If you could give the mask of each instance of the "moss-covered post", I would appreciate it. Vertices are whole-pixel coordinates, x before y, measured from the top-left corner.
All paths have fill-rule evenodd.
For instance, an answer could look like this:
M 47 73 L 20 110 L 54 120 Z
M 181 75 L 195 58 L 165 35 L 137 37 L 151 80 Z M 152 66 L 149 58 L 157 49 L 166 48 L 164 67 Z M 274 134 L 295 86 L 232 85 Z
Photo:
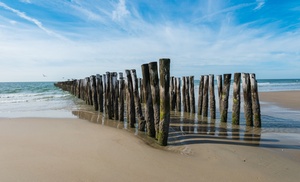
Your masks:
M 124 108 L 125 92 L 125 83 L 124 79 L 123 74 L 121 71 L 119 74 L 119 119 L 120 121 L 124 121 Z
M 135 106 L 134 101 L 133 88 L 132 79 L 131 75 L 130 70 L 125 70 L 125 71 L 127 78 L 126 100 L 127 110 L 127 121 L 128 121 L 131 128 L 134 128 L 135 126 L 136 121 L 135 118 Z
M 183 111 L 186 112 L 187 112 L 186 101 L 186 80 L 185 82 L 186 78 L 184 75 L 182 78 L 182 97 Z
M 210 102 L 209 100 L 210 104 L 210 115 L 211 119 L 216 119 L 216 111 L 215 96 L 214 81 L 214 76 L 215 75 L 211 74 L 209 76 L 209 89 L 210 95 L 209 93 L 210 100 L 209 98 Z
M 241 73 L 236 73 L 234 74 L 233 91 L 233 98 L 232 115 L 232 124 L 235 125 L 239 125 L 240 121 L 240 87 Z
M 209 79 L 208 75 L 204 75 L 203 93 L 203 97 L 202 110 L 202 116 L 204 117 L 208 117 L 208 97 L 209 83 Z
M 222 75 L 217 75 L 217 79 L 218 91 L 219 105 L 219 112 L 222 113 L 222 92 L 223 84 Z
M 222 91 L 222 101 L 221 108 L 222 106 L 221 118 L 221 122 L 227 122 L 228 112 L 228 101 L 230 88 L 231 80 L 231 74 L 224 74 L 224 85 Z
M 252 109 L 251 92 L 250 77 L 248 73 L 243 73 L 242 76 L 242 85 L 243 89 L 244 105 L 244 113 L 246 122 L 246 126 L 253 126 L 253 120 Z
M 152 100 L 154 115 L 154 119 L 156 135 L 156 140 L 158 136 L 159 127 L 160 115 L 160 95 L 159 86 L 158 69 L 157 62 L 151 62 L 150 61 L 149 66 L 150 81 L 151 89 Z
M 198 112 L 197 110 L 198 115 L 202 115 L 202 111 L 203 99 L 203 93 L 204 81 L 204 77 L 202 74 L 200 77 L 199 87 L 198 96 Z
M 256 76 L 255 74 L 250 74 L 251 91 L 252 99 L 252 109 L 253 113 L 254 127 L 261 127 L 261 116 L 260 105 L 259 101 L 258 90 Z
M 143 88 L 142 93 L 143 91 L 143 96 L 144 102 L 143 100 L 145 111 L 145 118 L 147 131 L 147 135 L 155 138 L 155 133 L 154 114 L 152 100 L 151 90 L 150 81 L 149 66 L 148 64 L 144 64 L 141 66 L 143 79 L 142 80 L 143 84 Z
M 160 121 L 159 126 L 158 141 L 159 145 L 166 146 L 168 141 L 169 128 L 170 120 L 170 95 L 169 91 L 170 87 L 169 88 L 170 80 L 170 59 L 160 59 L 159 62 L 160 68 L 159 66 L 160 80 L 160 100 L 161 98 L 160 107 Z
M 195 100 L 194 85 L 194 76 L 190 76 L 189 78 L 190 84 L 190 111 L 191 113 L 195 113 L 196 112 L 195 109 Z
M 140 100 L 138 86 L 138 79 L 136 74 L 136 70 L 134 69 L 132 69 L 131 72 L 132 79 L 133 91 L 135 106 L 135 110 L 138 121 L 139 126 L 139 130 L 141 131 L 145 131 L 145 127 L 146 123 L 144 119 L 144 117 L 142 113 L 141 103 Z
M 181 81 L 179 77 L 175 79 L 177 80 L 176 90 L 176 110 L 180 112 L 181 110 L 181 89 L 180 91 L 181 85 L 180 83 Z

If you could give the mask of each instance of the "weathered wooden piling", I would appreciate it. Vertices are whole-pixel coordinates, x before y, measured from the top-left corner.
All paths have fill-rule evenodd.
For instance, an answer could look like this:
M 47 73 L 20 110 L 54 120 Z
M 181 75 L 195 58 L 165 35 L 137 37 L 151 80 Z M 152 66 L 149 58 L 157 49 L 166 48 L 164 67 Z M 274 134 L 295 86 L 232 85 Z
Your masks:
M 255 74 L 253 73 L 254 74 L 250 74 L 251 93 L 252 97 L 252 109 L 253 113 L 254 127 L 261 127 L 261 115 L 259 99 L 258 93 L 257 82 Z
M 253 126 L 253 122 L 252 107 L 251 91 L 250 78 L 249 74 L 247 73 L 243 73 L 242 76 L 242 85 L 243 89 L 244 105 L 244 113 L 246 122 L 246 126 Z
M 132 69 L 131 72 L 132 79 L 133 91 L 135 106 L 136 115 L 138 120 L 139 128 L 140 131 L 144 131 L 145 129 L 146 121 L 145 123 L 144 117 L 142 113 L 141 103 L 140 100 L 138 88 L 138 81 L 135 69 Z
M 143 79 L 142 78 L 143 88 L 143 96 L 144 102 L 143 100 L 145 111 L 144 118 L 145 116 L 147 134 L 148 136 L 156 138 L 155 137 L 155 133 L 154 114 L 152 100 L 151 90 L 150 81 L 149 66 L 148 64 L 144 64 L 141 66 Z
M 160 91 L 158 73 L 157 62 L 151 62 L 150 61 L 149 66 L 150 81 L 152 97 L 152 101 L 154 113 L 154 119 L 156 135 L 156 139 L 158 139 L 159 130 L 160 112 Z
M 208 75 L 204 75 L 203 93 L 203 97 L 202 110 L 202 116 L 204 117 L 208 117 L 208 95 L 209 83 L 209 79 Z
M 215 97 L 214 82 L 214 76 L 215 75 L 211 74 L 209 76 L 209 96 L 210 100 L 209 98 L 210 108 L 210 115 L 211 119 L 216 119 L 216 110 Z
M 119 108 L 118 110 L 119 106 L 119 82 L 117 78 L 117 74 L 115 71 L 113 74 L 113 111 L 114 119 L 117 120 L 119 119 Z
M 143 85 L 142 78 L 138 78 L 138 84 L 139 92 L 140 102 L 142 103 L 144 99 L 143 96 L 144 98 L 143 93 Z
M 176 83 L 177 81 L 176 90 L 176 110 L 180 112 L 181 110 L 181 92 L 180 88 L 181 86 L 180 81 L 181 81 L 179 77 L 175 79 L 177 80 Z
M 97 76 L 93 75 L 90 77 L 91 83 L 92 99 L 93 106 L 95 111 L 98 111 L 98 100 L 97 96 L 96 81 L 96 77 Z
M 107 112 L 106 108 L 107 102 L 107 83 L 106 74 L 103 74 L 103 99 L 104 97 L 103 102 L 104 100 L 103 106 L 105 110 L 105 114 Z
M 222 91 L 222 101 L 221 108 L 222 106 L 221 118 L 221 122 L 227 122 L 228 112 L 228 101 L 230 88 L 231 78 L 231 74 L 224 74 L 224 83 Z
M 186 101 L 186 80 L 185 82 L 186 78 L 184 75 L 182 78 L 182 97 L 183 111 L 186 112 L 187 112 Z
M 222 92 L 223 84 L 222 75 L 218 75 L 217 78 L 218 91 L 219 105 L 219 112 L 222 113 Z
M 160 105 L 160 119 L 158 137 L 158 143 L 163 146 L 166 146 L 168 141 L 169 128 L 170 120 L 170 95 L 169 91 L 170 87 L 169 88 L 170 80 L 170 59 L 160 59 L 159 62 L 160 68 L 159 66 L 160 80 L 160 96 L 161 100 Z
M 175 78 L 173 75 L 170 79 L 170 106 L 172 111 L 174 111 L 176 106 L 176 98 L 175 83 Z
M 107 114 L 109 119 L 113 119 L 113 104 L 112 95 L 113 90 L 112 87 L 113 89 L 112 82 L 112 74 L 110 72 L 106 72 L 107 83 L 106 94 L 106 114 Z
M 135 106 L 134 102 L 133 87 L 132 79 L 131 75 L 130 70 L 125 70 L 125 71 L 127 78 L 126 96 L 127 114 L 127 121 L 128 121 L 131 128 L 134 128 L 135 126 L 136 121 L 135 116 Z
M 98 74 L 95 76 L 97 77 L 96 81 L 97 89 L 97 93 L 98 95 L 97 94 L 98 99 L 99 111 L 102 112 L 103 112 L 103 87 L 102 76 Z
M 119 119 L 120 121 L 124 121 L 124 108 L 125 92 L 125 83 L 124 79 L 123 74 L 121 71 L 119 74 Z
M 191 113 L 195 113 L 196 112 L 195 105 L 195 96 L 194 89 L 195 91 L 194 86 L 194 76 L 190 76 L 189 78 L 190 86 L 190 90 L 189 88 L 190 92 L 190 111 Z
M 188 76 L 186 77 L 185 78 L 186 85 L 185 90 L 186 88 L 185 93 L 185 95 L 186 99 L 185 97 L 186 103 L 186 112 L 190 112 L 191 109 L 190 104 L 190 85 L 189 78 Z
M 198 115 L 202 115 L 202 111 L 203 99 L 203 93 L 204 81 L 204 77 L 202 74 L 200 77 L 199 87 L 198 94 Z
M 241 73 L 236 73 L 234 74 L 233 91 L 233 97 L 232 114 L 232 124 L 235 125 L 239 125 L 240 121 L 240 91 L 240 87 Z

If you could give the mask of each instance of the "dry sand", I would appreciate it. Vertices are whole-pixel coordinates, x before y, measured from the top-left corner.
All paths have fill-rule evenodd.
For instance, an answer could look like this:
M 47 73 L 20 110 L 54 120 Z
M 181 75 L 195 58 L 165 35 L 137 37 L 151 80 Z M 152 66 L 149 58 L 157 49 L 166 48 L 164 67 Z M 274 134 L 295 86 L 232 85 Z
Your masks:
M 259 95 L 261 101 L 273 103 L 282 107 L 288 108 L 296 110 L 300 110 L 300 91 L 285 91 L 281 92 L 261 92 Z
M 22 118 L 20 119 L 0 119 L 0 181 L 77 181 L 173 181 L 252 181 L 298 181 L 300 177 L 299 171 L 300 167 L 299 163 L 284 157 L 275 152 L 261 148 L 242 145 L 218 144 L 212 144 L 205 142 L 187 146 L 180 146 L 179 149 L 185 148 L 185 154 L 176 153 L 171 151 L 158 149 L 148 145 L 140 139 L 127 131 L 92 123 L 81 119 L 54 119 L 32 118 Z

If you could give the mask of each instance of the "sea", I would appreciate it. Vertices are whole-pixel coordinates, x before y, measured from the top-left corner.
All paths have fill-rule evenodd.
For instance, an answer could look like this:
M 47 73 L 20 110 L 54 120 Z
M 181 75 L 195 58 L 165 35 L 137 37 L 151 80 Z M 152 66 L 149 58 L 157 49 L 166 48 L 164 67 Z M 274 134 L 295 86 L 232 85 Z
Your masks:
M 58 88 L 54 86 L 54 82 L 0 82 L 0 118 L 7 117 L 50 117 L 57 118 L 74 117 L 72 111 L 84 108 L 85 106 L 84 102 L 71 95 L 71 94 Z M 300 90 L 300 79 L 259 79 L 258 82 L 258 88 L 259 92 L 287 91 L 296 90 Z M 199 80 L 195 80 L 195 93 L 197 93 L 199 82 Z

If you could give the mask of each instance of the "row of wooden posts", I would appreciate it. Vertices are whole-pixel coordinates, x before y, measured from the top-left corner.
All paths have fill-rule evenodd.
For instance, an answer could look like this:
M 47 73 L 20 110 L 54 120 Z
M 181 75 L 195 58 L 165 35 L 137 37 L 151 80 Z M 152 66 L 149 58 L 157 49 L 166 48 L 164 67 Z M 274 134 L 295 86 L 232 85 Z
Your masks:
M 121 71 L 118 78 L 118 73 L 114 72 L 108 72 L 102 75 L 93 75 L 84 79 L 80 79 L 55 83 L 56 86 L 71 93 L 84 101 L 88 104 L 93 106 L 96 111 L 103 112 L 110 119 L 122 121 L 126 118 L 130 127 L 135 127 L 136 119 L 138 122 L 138 129 L 141 131 L 146 131 L 149 136 L 157 139 L 159 144 L 164 146 L 167 145 L 170 120 L 170 111 L 172 110 L 196 113 L 194 86 L 194 76 L 182 77 L 182 83 L 180 78 L 170 77 L 170 59 L 159 59 L 159 73 L 157 61 L 141 65 L 142 74 L 142 78 L 137 78 L 136 69 L 125 70 L 126 78 L 125 80 Z M 246 122 L 247 126 L 261 127 L 260 111 L 255 74 L 234 73 L 233 96 L 232 123 L 238 125 L 240 118 L 240 86 L 241 74 L 243 83 L 244 107 Z M 211 119 L 216 119 L 216 109 L 214 89 L 214 75 L 204 75 L 200 77 L 197 114 L 204 118 L 208 118 L 208 104 L 210 108 L 210 115 Z M 227 122 L 228 108 L 228 102 L 231 78 L 231 74 L 224 74 L 224 83 L 221 75 L 217 76 L 220 114 L 221 122 Z M 254 125 L 253 122 L 253 115 L 254 117 Z
M 59 82 L 55 84 L 58 87 L 71 93 L 84 101 L 88 104 L 93 106 L 95 110 L 105 113 L 109 119 L 124 121 L 126 112 L 127 123 L 134 129 L 137 119 L 138 123 L 138 127 L 140 131 L 146 131 L 149 136 L 157 139 L 159 144 L 164 146 L 167 145 L 169 131 L 170 115 L 170 96 L 169 92 L 170 86 L 170 59 L 159 59 L 159 73 L 157 62 L 151 62 L 148 64 L 144 64 L 141 66 L 142 70 L 143 79 L 137 79 L 136 69 L 125 70 L 126 78 L 126 83 L 122 73 L 119 73 L 119 79 L 117 79 L 118 74 L 115 72 L 107 72 L 103 75 L 93 75 L 84 79 L 75 80 L 63 82 Z M 142 110 L 142 102 L 144 106 L 144 116 Z M 141 90 L 139 92 L 139 82 L 141 86 Z

